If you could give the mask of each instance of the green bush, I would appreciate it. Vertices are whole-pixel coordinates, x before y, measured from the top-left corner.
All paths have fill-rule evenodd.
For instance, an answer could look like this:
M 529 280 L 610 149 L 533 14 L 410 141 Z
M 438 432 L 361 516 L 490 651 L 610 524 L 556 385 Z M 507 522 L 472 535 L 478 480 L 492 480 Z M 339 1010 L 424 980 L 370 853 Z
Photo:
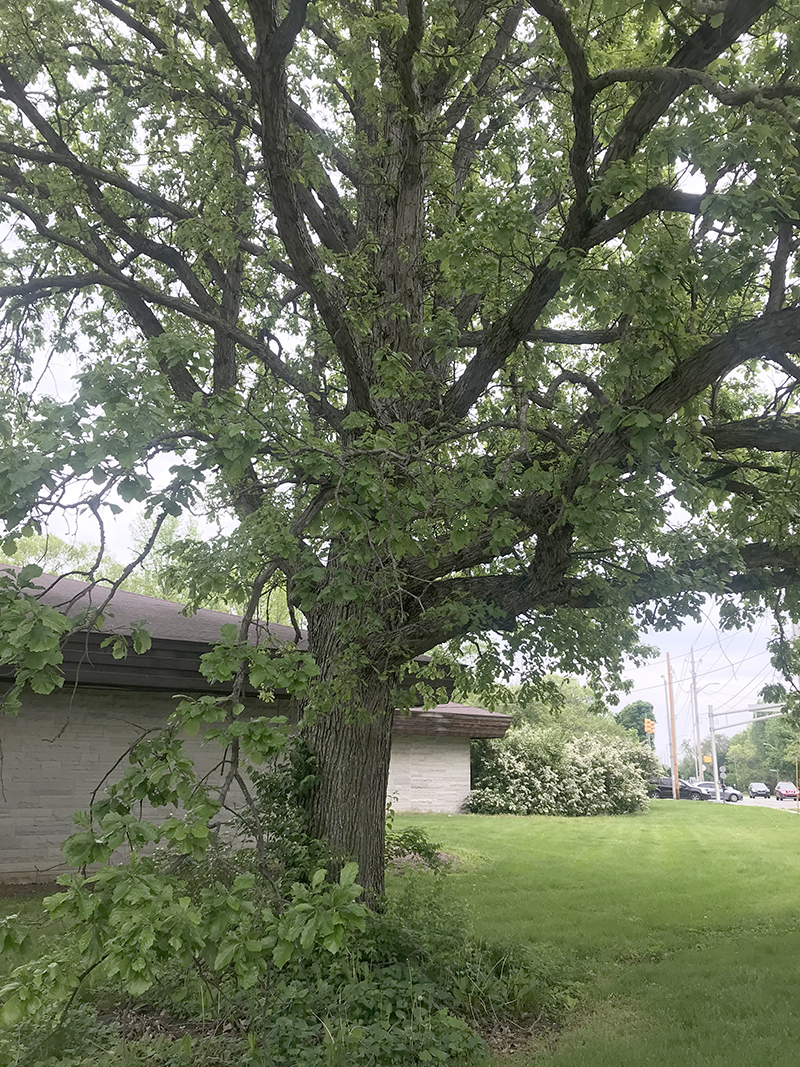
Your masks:
M 132 756 L 130 770 L 91 811 L 77 817 L 79 829 L 64 849 L 73 862 L 104 863 L 93 875 L 64 878 L 62 891 L 44 902 L 59 931 L 46 952 L 16 919 L 0 925 L 0 939 L 22 963 L 5 976 L 0 993 L 0 1062 L 77 1067 L 114 1062 L 166 1067 L 234 1062 L 255 1067 L 381 1067 L 476 1063 L 486 1052 L 480 1033 L 504 1019 L 526 1020 L 561 1009 L 562 982 L 524 954 L 486 947 L 469 932 L 469 923 L 448 904 L 443 880 L 424 868 L 398 880 L 400 888 L 373 911 L 361 902 L 355 863 L 342 865 L 337 882 L 326 879 L 324 845 L 308 838 L 300 800 L 314 773 L 300 744 L 287 745 L 260 722 L 260 741 L 272 754 L 249 772 L 254 803 L 240 818 L 233 838 L 222 839 L 212 828 L 219 805 L 199 784 L 174 730 L 147 741 Z M 112 1021 L 124 1006 L 150 1007 L 186 1026 L 178 1041 L 155 1036 L 148 1048 L 133 1039 L 118 1047 L 118 1033 L 99 1024 L 96 1003 Z M 388 847 L 436 864 L 436 849 L 421 830 L 392 831 Z M 213 1040 L 216 1061 L 190 1027 L 211 1018 L 229 1033 Z M 161 825 L 141 819 L 136 808 L 144 800 L 176 810 Z M 120 863 L 119 849 L 129 849 L 131 857 Z
M 488 753 L 483 755 L 481 777 L 467 800 L 468 811 L 481 814 L 607 815 L 626 814 L 644 810 L 647 805 L 646 781 L 660 772 L 660 765 L 650 747 L 629 739 L 589 734 L 567 738 L 556 728 L 523 724 L 509 730 L 505 737 L 493 743 Z

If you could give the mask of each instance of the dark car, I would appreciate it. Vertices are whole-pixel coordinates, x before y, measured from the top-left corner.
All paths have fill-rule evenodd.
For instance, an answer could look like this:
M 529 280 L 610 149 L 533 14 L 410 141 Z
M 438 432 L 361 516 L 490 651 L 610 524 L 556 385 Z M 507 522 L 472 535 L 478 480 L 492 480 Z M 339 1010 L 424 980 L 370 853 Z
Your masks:
M 787 799 L 797 799 L 799 795 L 798 790 L 793 783 L 786 781 L 777 782 L 775 789 L 775 798 L 780 801 Z
M 649 781 L 648 787 L 648 797 L 653 798 L 673 798 L 673 781 L 671 777 L 663 777 Z M 679 778 L 679 799 L 688 799 L 698 801 L 707 799 L 705 793 L 695 786 Z
M 738 790 L 731 786 L 720 786 L 720 798 L 726 802 L 734 803 L 743 799 L 743 794 Z M 716 787 L 714 782 L 699 782 L 694 785 L 704 791 L 707 795 L 708 799 L 716 799 Z
M 771 791 L 768 785 L 762 782 L 751 782 L 748 787 L 748 794 L 751 799 L 760 797 L 765 798 L 769 798 L 771 795 Z

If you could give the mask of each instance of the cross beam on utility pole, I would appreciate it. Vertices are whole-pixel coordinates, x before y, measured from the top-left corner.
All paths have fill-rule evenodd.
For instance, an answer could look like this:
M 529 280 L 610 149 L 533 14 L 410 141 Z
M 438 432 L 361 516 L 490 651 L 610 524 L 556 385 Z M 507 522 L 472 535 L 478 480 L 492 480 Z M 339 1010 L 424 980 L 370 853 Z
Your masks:
M 738 723 L 726 723 L 725 728 L 735 727 L 778 717 L 785 715 L 785 705 L 779 704 L 770 705 L 755 705 L 748 708 L 725 712 L 715 712 L 710 704 L 708 710 L 715 788 L 717 801 L 720 801 L 719 778 L 714 719 L 720 717 L 746 713 L 747 711 L 754 712 L 766 711 L 771 713 L 762 715 L 753 715 L 748 719 Z M 771 711 L 773 708 L 782 710 Z M 800 807 L 800 797 L 798 802 Z

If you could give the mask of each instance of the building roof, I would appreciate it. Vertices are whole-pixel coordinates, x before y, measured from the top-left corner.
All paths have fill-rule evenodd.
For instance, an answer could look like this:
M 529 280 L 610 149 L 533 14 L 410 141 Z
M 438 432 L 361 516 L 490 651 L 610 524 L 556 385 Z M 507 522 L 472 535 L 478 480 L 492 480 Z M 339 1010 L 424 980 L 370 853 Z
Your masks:
M 117 589 L 104 611 L 103 633 L 129 634 L 134 625 L 144 621 L 149 632 L 154 639 L 213 644 L 220 640 L 222 626 L 228 624 L 240 625 L 242 619 L 234 614 L 202 608 L 192 614 L 180 603 Z M 75 616 L 101 607 L 108 599 L 110 590 L 107 584 L 91 584 L 74 579 L 44 574 L 34 580 L 33 594 L 43 602 L 69 616 Z M 295 630 L 289 626 L 255 620 L 251 626 L 250 639 L 255 643 L 262 643 L 273 637 L 276 647 L 297 640 Z M 305 634 L 301 634 L 300 647 L 305 644 Z
M 394 716 L 393 729 L 395 734 L 437 735 L 442 734 L 467 736 L 473 738 L 491 738 L 504 736 L 512 721 L 509 715 L 491 712 L 483 708 L 451 702 L 430 709 L 412 708 L 407 715 L 397 711 Z
M 200 672 L 200 657 L 219 641 L 223 624 L 241 625 L 240 616 L 203 608 L 189 615 L 182 604 L 118 589 L 103 610 L 103 629 L 74 633 L 63 646 L 63 671 L 68 682 L 85 686 L 180 692 L 226 692 L 225 683 L 210 683 Z M 472 706 L 449 702 L 431 709 L 413 708 L 408 713 L 395 712 L 394 733 L 399 734 L 500 737 L 506 733 L 512 717 Z M 41 601 L 71 617 L 100 608 L 110 595 L 107 585 L 92 585 L 74 579 L 45 574 L 34 580 L 34 593 Z M 130 634 L 135 625 L 144 622 L 153 642 L 149 651 L 114 660 L 111 648 L 101 646 L 109 634 Z M 254 643 L 274 642 L 276 648 L 298 640 L 293 627 L 259 621 L 252 623 L 249 638 Z M 305 632 L 301 632 L 297 647 L 307 648 Z M 0 678 L 10 676 L 9 668 L 0 668 Z

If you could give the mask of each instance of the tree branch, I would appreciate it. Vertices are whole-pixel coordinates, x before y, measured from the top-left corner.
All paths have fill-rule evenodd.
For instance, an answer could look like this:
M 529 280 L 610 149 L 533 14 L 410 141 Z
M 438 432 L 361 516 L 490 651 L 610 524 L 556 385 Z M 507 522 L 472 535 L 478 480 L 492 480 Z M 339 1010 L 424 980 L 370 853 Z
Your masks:
M 420 616 L 394 631 L 392 645 L 410 655 L 421 655 L 445 641 L 485 629 L 514 630 L 520 617 L 534 611 L 546 612 L 561 608 L 590 611 L 616 604 L 621 611 L 689 593 L 717 595 L 766 592 L 800 585 L 800 545 L 777 547 L 765 542 L 746 544 L 740 547 L 741 568 L 732 567 L 730 554 L 708 555 L 682 563 L 650 568 L 644 575 L 616 580 L 594 573 L 589 577 L 566 576 L 565 564 L 555 553 L 552 570 L 531 568 L 514 573 L 446 578 L 429 586 Z M 439 609 L 442 604 L 462 605 L 463 611 L 442 617 Z M 374 640 L 385 653 L 385 636 Z
M 668 67 L 677 69 L 702 70 L 717 58 L 756 23 L 764 13 L 776 6 L 777 0 L 728 0 L 722 24 L 714 29 L 707 20 L 698 28 L 669 61 Z M 639 145 L 686 87 L 687 81 L 668 81 L 657 86 L 649 85 L 629 110 L 611 141 L 605 155 L 599 172 L 604 173 L 616 160 L 630 160 Z
M 474 356 L 460 377 L 443 397 L 442 410 L 446 418 L 456 420 L 463 418 L 477 401 L 493 376 L 523 338 L 527 338 L 535 321 L 559 289 L 563 273 L 563 269 L 553 269 L 546 261 L 534 270 L 532 278 L 526 289 L 496 324 L 485 331 Z
M 713 425 L 704 429 L 704 435 L 710 438 L 719 453 L 735 449 L 755 449 L 761 451 L 790 452 L 800 452 L 800 415 L 749 418 L 718 425 Z
M 520 340 L 528 342 L 542 342 L 550 344 L 585 345 L 598 345 L 615 342 L 623 338 L 628 322 L 601 329 L 565 329 L 547 328 L 533 329 Z M 482 342 L 485 335 L 485 331 L 472 331 L 463 333 L 459 339 L 459 347 L 474 347 Z
M 407 29 L 397 43 L 397 69 L 404 100 L 409 115 L 419 115 L 422 109 L 422 101 L 419 85 L 413 69 L 413 61 L 421 46 L 424 34 L 424 11 L 423 0 L 406 0 Z
M 690 214 L 699 214 L 705 193 L 694 194 L 667 187 L 653 187 L 645 192 L 632 203 L 611 217 L 593 226 L 587 235 L 586 246 L 591 247 L 605 243 L 654 212 L 680 212 Z
M 648 393 L 637 405 L 651 412 L 669 416 L 720 378 L 748 359 L 768 359 L 796 350 L 800 344 L 800 306 L 757 318 L 736 327 L 705 345 L 692 356 L 677 365 L 670 376 Z
M 147 303 L 172 309 L 192 320 L 224 332 L 237 344 L 252 352 L 277 379 L 285 382 L 305 398 L 334 429 L 341 424 L 342 413 L 325 398 L 319 398 L 317 389 L 301 375 L 294 371 L 266 345 L 243 330 L 226 322 L 217 315 L 206 312 L 183 299 L 149 287 L 131 278 L 109 265 L 108 269 L 98 274 L 90 273 L 73 276 L 72 283 L 64 276 L 45 278 L 30 282 L 0 287 L 0 298 L 17 295 L 29 295 L 37 290 L 83 288 L 95 284 L 123 294 L 129 293 L 139 297 Z M 79 249 L 88 258 L 87 250 Z
M 507 10 L 498 28 L 491 48 L 484 54 L 477 71 L 449 106 L 443 116 L 444 129 L 449 132 L 464 118 L 476 99 L 484 97 L 489 81 L 502 62 L 514 37 L 525 5 L 521 0 Z M 456 40 L 452 46 L 457 47 L 462 40 L 465 45 L 473 34 L 484 8 L 483 3 L 472 4 L 472 16 L 459 21 Z M 451 78 L 450 67 L 437 72 L 425 90 L 426 103 L 431 106 L 436 102 Z
M 234 63 L 250 85 L 254 86 L 256 82 L 256 66 L 255 61 L 238 29 L 220 0 L 207 0 L 204 6 L 204 10 L 220 37 Z
M 572 113 L 575 133 L 569 156 L 571 175 L 577 203 L 583 205 L 588 197 L 590 182 L 588 166 L 594 143 L 594 138 L 591 111 L 591 80 L 584 52 L 574 33 L 569 17 L 559 0 L 531 0 L 531 5 L 552 24 L 560 46 L 569 65 L 572 77 Z
M 257 73 L 256 95 L 259 103 L 262 133 L 262 157 L 269 181 L 272 204 L 279 234 L 297 277 L 316 305 L 340 357 L 350 392 L 350 403 L 359 410 L 373 412 L 373 403 L 364 367 L 364 358 L 347 314 L 347 303 L 336 282 L 324 269 L 303 220 L 303 213 L 298 200 L 294 173 L 295 155 L 291 149 L 289 136 L 290 112 L 287 79 L 283 62 L 305 17 L 306 0 L 293 0 L 282 26 L 286 31 L 270 43 L 276 15 L 271 2 L 268 10 L 252 0 L 251 11 L 260 47 L 256 55 Z M 293 36 L 289 33 L 296 26 Z
M 793 226 L 789 221 L 778 224 L 777 248 L 774 256 L 770 274 L 770 282 L 768 298 L 765 311 L 770 312 L 779 311 L 782 307 L 785 295 L 787 266 L 792 249 Z
M 593 97 L 605 88 L 615 83 L 644 83 L 674 90 L 677 96 L 691 86 L 700 86 L 721 103 L 729 107 L 741 107 L 750 102 L 760 109 L 771 110 L 781 115 L 794 130 L 800 129 L 800 120 L 782 103 L 785 98 L 800 98 L 800 86 L 784 83 L 776 85 L 737 90 L 731 89 L 716 80 L 706 72 L 689 67 L 669 67 L 614 69 L 607 71 L 593 79 L 591 83 L 591 93 Z

